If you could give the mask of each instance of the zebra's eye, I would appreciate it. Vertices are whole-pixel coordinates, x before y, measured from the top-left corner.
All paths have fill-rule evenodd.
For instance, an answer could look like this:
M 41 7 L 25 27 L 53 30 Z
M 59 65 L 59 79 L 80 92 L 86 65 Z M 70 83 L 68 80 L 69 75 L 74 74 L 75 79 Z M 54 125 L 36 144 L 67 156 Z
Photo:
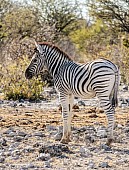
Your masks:
M 37 59 L 34 59 L 33 62 L 37 62 Z

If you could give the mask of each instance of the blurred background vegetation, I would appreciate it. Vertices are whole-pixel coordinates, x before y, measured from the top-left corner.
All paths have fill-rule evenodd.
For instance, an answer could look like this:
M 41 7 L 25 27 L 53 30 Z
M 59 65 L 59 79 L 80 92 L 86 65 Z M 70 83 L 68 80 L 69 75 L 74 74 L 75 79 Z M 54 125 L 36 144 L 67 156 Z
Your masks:
M 44 41 L 51 42 L 57 45 L 70 55 L 75 61 L 83 63 L 98 58 L 106 58 L 117 64 L 120 68 L 122 78 L 121 82 L 128 84 L 129 82 L 129 0 L 63 0 L 34 0 L 24 1 L 4 0 L 0 0 L 0 89 L 4 93 L 6 98 L 16 100 L 20 98 L 33 98 L 31 99 L 39 98 L 44 86 L 46 83 L 42 75 L 37 79 L 30 81 L 25 80 L 24 73 L 27 66 L 33 54 L 34 44 L 34 39 L 37 41 Z M 40 80 L 43 79 L 43 82 Z

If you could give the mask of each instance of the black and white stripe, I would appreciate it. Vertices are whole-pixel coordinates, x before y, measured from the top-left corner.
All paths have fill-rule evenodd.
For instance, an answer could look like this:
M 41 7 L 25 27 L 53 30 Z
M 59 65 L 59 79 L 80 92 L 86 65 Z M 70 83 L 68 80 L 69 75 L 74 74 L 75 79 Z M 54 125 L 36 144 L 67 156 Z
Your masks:
M 114 109 L 117 105 L 117 94 L 119 82 L 119 71 L 116 65 L 108 60 L 104 59 L 100 59 L 90 62 L 86 64 L 78 64 L 71 60 L 68 55 L 61 50 L 57 47 L 50 44 L 44 43 L 36 43 L 36 51 L 32 60 L 28 68 L 27 69 L 25 74 L 28 79 L 38 74 L 42 70 L 45 65 L 48 70 L 52 75 L 54 79 L 55 87 L 60 95 L 60 100 L 62 105 L 63 127 L 63 132 L 62 143 L 67 143 L 70 141 L 71 127 L 72 109 L 74 97 L 75 96 L 83 98 L 91 98 L 97 96 L 100 102 L 100 105 L 104 110 L 107 116 L 108 122 L 108 139 L 107 144 L 109 145 L 113 138 L 114 116 Z

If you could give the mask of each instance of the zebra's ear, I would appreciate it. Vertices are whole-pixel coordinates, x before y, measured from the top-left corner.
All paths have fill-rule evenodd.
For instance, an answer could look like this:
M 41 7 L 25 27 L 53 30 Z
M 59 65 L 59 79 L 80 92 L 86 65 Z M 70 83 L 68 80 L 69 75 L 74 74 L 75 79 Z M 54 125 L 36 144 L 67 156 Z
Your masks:
M 40 44 L 38 44 L 35 40 L 35 44 L 37 49 L 41 54 L 42 52 L 42 48 Z
M 36 47 L 38 48 L 38 44 L 35 40 L 34 42 Z

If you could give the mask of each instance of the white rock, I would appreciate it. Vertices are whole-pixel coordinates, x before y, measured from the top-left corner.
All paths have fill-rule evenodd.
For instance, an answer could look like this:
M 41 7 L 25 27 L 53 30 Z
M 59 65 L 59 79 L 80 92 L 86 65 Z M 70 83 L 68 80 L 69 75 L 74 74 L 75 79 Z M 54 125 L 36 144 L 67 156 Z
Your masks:
M 50 159 L 50 154 L 40 153 L 39 157 L 36 159 L 39 160 L 46 161 Z
M 16 132 L 12 132 L 12 131 L 6 135 L 8 136 L 6 137 L 13 137 L 17 135 Z

